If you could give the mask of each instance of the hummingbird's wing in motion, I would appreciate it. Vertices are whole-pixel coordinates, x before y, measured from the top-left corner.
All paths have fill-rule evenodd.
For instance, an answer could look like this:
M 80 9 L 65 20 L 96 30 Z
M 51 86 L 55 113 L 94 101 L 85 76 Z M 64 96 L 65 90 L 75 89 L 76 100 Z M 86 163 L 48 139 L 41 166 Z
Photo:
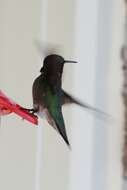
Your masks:
M 106 115 L 106 117 L 109 116 L 109 115 L 98 109 L 93 107 L 86 103 L 83 103 L 72 96 L 68 94 L 68 93 L 63 90 L 62 89 L 63 92 L 62 105 L 67 104 L 75 103 L 76 104 L 84 108 L 96 113 L 100 114 L 105 117 Z
M 48 110 L 56 125 L 58 131 L 63 138 L 67 145 L 70 146 L 68 138 L 66 132 L 64 121 L 61 108 L 61 104 L 59 95 L 53 94 L 50 99 L 49 102 Z

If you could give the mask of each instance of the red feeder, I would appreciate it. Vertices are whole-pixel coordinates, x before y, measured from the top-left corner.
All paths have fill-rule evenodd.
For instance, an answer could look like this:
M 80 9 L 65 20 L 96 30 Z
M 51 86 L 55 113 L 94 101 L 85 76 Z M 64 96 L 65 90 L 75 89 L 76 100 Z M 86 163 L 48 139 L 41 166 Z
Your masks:
M 14 102 L 9 98 L 0 90 L 0 116 L 6 115 L 11 113 L 13 112 L 15 113 L 24 119 L 36 125 L 38 124 L 38 120 L 37 117 L 32 114 L 28 111 L 27 110 L 23 110 L 23 107 Z

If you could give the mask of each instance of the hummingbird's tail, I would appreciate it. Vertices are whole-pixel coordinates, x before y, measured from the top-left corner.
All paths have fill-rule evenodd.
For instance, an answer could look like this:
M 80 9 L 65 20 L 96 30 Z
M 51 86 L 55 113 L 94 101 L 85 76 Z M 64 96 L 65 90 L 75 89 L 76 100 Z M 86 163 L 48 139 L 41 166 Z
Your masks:
M 68 93 L 63 90 L 63 94 L 62 105 L 67 104 L 75 103 L 76 104 L 84 108 L 89 110 L 90 111 L 94 112 L 102 116 L 104 117 L 102 118 L 109 118 L 107 119 L 111 118 L 111 116 L 104 112 L 98 109 L 93 107 L 86 103 L 83 103 L 72 96 L 68 94 Z
M 65 142 L 69 148 L 70 150 L 71 148 L 66 132 L 65 129 L 61 130 L 58 126 L 57 129 L 59 133 L 62 137 Z

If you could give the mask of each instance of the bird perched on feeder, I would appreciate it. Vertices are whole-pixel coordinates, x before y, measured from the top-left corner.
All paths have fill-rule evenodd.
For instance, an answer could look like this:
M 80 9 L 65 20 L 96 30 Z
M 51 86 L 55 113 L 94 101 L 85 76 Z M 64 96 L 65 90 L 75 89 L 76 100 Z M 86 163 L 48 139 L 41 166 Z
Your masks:
M 77 62 L 73 61 L 66 60 L 61 56 L 57 54 L 51 54 L 47 56 L 46 56 L 43 63 L 43 66 L 40 71 L 40 75 L 36 78 L 33 84 L 32 92 L 33 94 L 33 109 L 29 109 L 29 111 L 31 111 L 34 113 L 38 112 L 38 115 L 42 115 L 44 117 L 45 115 L 45 117 L 48 122 L 54 129 L 58 131 L 58 132 L 63 138 L 67 145 L 70 146 L 66 131 L 65 126 L 64 120 L 62 112 L 62 105 L 67 104 L 74 103 L 79 105 L 90 110 L 103 113 L 102 112 L 86 104 L 84 104 L 79 101 L 70 95 L 62 89 L 62 76 L 64 64 L 69 63 L 75 63 Z

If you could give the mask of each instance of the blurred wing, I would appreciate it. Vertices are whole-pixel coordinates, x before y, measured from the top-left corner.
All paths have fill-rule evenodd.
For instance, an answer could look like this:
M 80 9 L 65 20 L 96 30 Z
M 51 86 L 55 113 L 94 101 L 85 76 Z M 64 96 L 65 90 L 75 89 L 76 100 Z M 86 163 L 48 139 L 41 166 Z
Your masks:
M 96 113 L 101 114 L 101 116 L 108 117 L 110 117 L 110 115 L 109 115 L 106 113 L 105 113 L 102 111 L 98 109 L 93 107 L 86 103 L 83 103 L 72 96 L 68 94 L 68 93 L 63 90 L 63 92 L 62 105 L 66 104 L 70 104 L 74 103 L 84 108 Z
M 41 55 L 42 56 L 46 57 L 47 56 L 51 54 L 62 54 L 59 52 L 62 52 L 62 49 L 60 45 L 47 42 L 36 40 L 35 39 L 34 43 L 37 48 L 38 51 Z

